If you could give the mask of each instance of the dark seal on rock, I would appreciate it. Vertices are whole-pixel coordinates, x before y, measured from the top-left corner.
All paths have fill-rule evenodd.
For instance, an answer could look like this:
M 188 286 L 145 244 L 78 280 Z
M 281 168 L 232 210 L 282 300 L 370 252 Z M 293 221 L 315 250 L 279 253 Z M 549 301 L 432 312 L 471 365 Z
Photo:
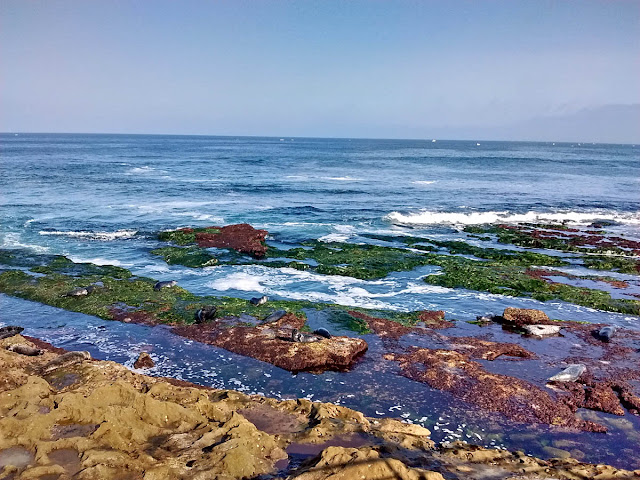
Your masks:
M 174 280 L 170 281 L 160 281 L 156 283 L 153 287 L 154 291 L 159 291 L 164 288 L 167 288 L 172 287 L 177 285 L 177 282 Z
M 615 333 L 616 329 L 614 326 L 605 326 L 600 329 L 597 333 L 598 337 L 602 340 L 606 342 L 609 342 Z
M 217 307 L 213 306 L 205 306 L 196 311 L 195 316 L 195 320 L 196 324 L 200 324 L 208 322 L 214 319 L 216 315 L 217 311 Z
M 6 350 L 14 352 L 20 354 L 30 356 L 36 356 L 41 355 L 45 352 L 41 349 L 35 348 L 25 344 L 13 344 L 6 347 Z
M 17 335 L 21 333 L 24 329 L 23 327 L 15 326 L 6 326 L 4 327 L 0 327 L 0 339 L 8 338 Z
M 259 306 L 264 304 L 268 301 L 268 297 L 267 296 L 264 296 L 260 297 L 255 297 L 250 299 L 249 301 L 252 305 Z
M 313 333 L 321 336 L 328 339 L 332 338 L 332 336 L 328 330 L 324 328 L 319 328 L 315 330 L 314 329 Z
M 293 330 L 292 328 L 291 339 L 293 342 L 304 343 L 308 343 L 317 342 L 321 340 L 319 336 L 311 334 L 304 333 L 294 328 Z
M 264 318 L 263 322 L 266 323 L 274 322 L 281 319 L 283 316 L 287 314 L 286 310 L 276 310 Z
M 138 357 L 133 366 L 137 369 L 147 368 L 151 368 L 155 366 L 155 364 L 153 360 L 147 352 L 141 352 Z

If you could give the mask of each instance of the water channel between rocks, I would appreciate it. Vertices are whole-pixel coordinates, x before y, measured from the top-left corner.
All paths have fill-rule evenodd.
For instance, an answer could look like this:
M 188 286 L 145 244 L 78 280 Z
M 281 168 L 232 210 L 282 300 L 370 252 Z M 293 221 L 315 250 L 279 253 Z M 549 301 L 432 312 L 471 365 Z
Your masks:
M 628 469 L 640 468 L 637 452 L 640 448 L 640 418 L 627 413 L 622 417 L 591 411 L 578 411 L 578 416 L 607 425 L 609 432 L 605 434 L 578 432 L 544 426 L 529 426 L 511 423 L 499 414 L 483 412 L 442 392 L 400 376 L 397 363 L 381 359 L 385 351 L 411 346 L 433 346 L 431 337 L 413 334 L 404 336 L 396 343 L 384 342 L 375 335 L 364 335 L 370 349 L 349 372 L 302 373 L 294 374 L 265 363 L 175 335 L 167 326 L 150 327 L 106 321 L 82 314 L 71 312 L 0 294 L 0 323 L 24 326 L 25 333 L 69 350 L 88 350 L 94 358 L 119 362 L 131 367 L 141 351 L 149 352 L 156 364 L 153 369 L 141 372 L 152 375 L 172 377 L 216 388 L 237 390 L 249 394 L 258 394 L 280 399 L 301 398 L 333 403 L 356 409 L 371 417 L 395 417 L 429 428 L 436 443 L 460 440 L 485 446 L 523 450 L 529 454 L 545 458 L 556 456 L 561 448 L 576 458 L 593 463 L 606 463 Z M 491 362 L 480 361 L 489 372 L 515 375 L 542 387 L 546 378 L 559 370 L 548 366 L 558 353 L 577 346 L 571 333 L 564 336 L 545 340 L 521 339 L 519 344 L 538 355 L 545 362 L 534 360 L 520 361 L 501 357 Z M 493 341 L 514 342 L 514 334 L 503 331 L 498 324 L 482 327 L 459 321 L 455 327 L 446 331 L 449 336 L 485 336 Z M 334 333 L 354 335 L 327 321 L 323 312 L 307 311 L 310 326 L 327 328 Z

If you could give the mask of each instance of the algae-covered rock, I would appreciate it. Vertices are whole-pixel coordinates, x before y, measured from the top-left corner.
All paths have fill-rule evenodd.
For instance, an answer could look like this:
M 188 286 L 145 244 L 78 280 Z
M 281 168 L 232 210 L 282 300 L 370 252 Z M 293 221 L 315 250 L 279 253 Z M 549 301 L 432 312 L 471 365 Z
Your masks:
M 519 327 L 525 325 L 549 324 L 550 320 L 545 312 L 534 309 L 526 309 L 510 307 L 506 307 L 502 316 L 505 322 L 512 324 Z

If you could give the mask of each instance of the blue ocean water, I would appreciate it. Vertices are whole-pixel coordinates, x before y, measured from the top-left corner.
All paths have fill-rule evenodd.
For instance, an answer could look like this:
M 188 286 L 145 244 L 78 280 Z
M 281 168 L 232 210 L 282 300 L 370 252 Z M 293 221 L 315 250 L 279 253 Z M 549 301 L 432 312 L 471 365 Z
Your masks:
M 173 280 L 195 293 L 315 300 L 355 306 L 401 310 L 443 309 L 449 318 L 467 320 L 511 306 L 544 309 L 551 318 L 611 323 L 639 330 L 638 318 L 602 312 L 558 301 L 542 304 L 532 299 L 508 297 L 426 285 L 420 278 L 436 270 L 431 266 L 370 281 L 259 266 L 222 266 L 196 270 L 168 265 L 148 252 L 159 245 L 152 232 L 186 226 L 198 227 L 246 222 L 269 231 L 272 242 L 293 242 L 311 238 L 339 241 L 360 241 L 362 233 L 422 234 L 444 239 L 460 238 L 463 225 L 500 222 L 561 222 L 588 224 L 597 219 L 617 222 L 608 230 L 631 238 L 640 239 L 640 147 L 628 145 L 445 141 L 114 135 L 1 134 L 0 248 L 26 248 L 40 253 L 65 254 L 75 261 L 121 265 L 140 275 Z M 516 439 L 520 429 L 495 416 L 484 417 L 423 386 L 397 376 L 395 367 L 373 365 L 366 359 L 352 373 L 302 374 L 293 376 L 269 365 L 173 336 L 166 328 L 117 324 L 0 295 L 0 323 L 20 324 L 31 329 L 31 333 L 68 349 L 89 349 L 94 356 L 131 364 L 139 351 L 150 349 L 158 362 L 155 374 L 172 375 L 201 383 L 279 397 L 305 396 L 358 408 L 373 416 L 397 416 L 432 427 L 435 440 L 469 439 L 488 445 L 502 445 L 544 455 L 537 447 Z M 630 459 L 620 461 L 620 451 L 640 445 L 639 435 L 628 437 L 621 429 L 614 440 L 585 434 L 570 437 L 590 445 L 589 460 L 634 466 Z M 640 421 L 628 415 L 624 418 L 640 432 Z M 540 381 L 548 371 L 532 372 L 532 381 Z M 572 266 L 570 271 L 587 275 L 595 272 Z M 376 352 L 376 338 L 368 338 L 371 352 Z M 473 334 L 465 322 L 459 334 Z M 310 314 L 310 321 L 321 323 L 323 319 Z M 536 432 L 551 439 L 555 432 Z M 515 434 L 513 438 L 503 436 L 506 429 Z M 611 274 L 623 279 L 637 280 L 621 274 Z

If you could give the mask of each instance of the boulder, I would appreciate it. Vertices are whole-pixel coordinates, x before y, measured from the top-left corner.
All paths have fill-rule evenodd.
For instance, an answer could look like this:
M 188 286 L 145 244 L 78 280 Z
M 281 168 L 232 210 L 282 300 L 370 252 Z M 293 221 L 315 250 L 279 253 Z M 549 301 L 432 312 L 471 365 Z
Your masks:
M 518 327 L 525 325 L 547 324 L 551 321 L 544 312 L 534 309 L 523 309 L 519 308 L 509 307 L 504 310 L 503 316 L 505 323 L 511 324 Z
M 147 368 L 151 368 L 155 366 L 155 363 L 151 357 L 147 352 L 141 352 L 138 357 L 134 364 L 134 368 L 139 369 Z

